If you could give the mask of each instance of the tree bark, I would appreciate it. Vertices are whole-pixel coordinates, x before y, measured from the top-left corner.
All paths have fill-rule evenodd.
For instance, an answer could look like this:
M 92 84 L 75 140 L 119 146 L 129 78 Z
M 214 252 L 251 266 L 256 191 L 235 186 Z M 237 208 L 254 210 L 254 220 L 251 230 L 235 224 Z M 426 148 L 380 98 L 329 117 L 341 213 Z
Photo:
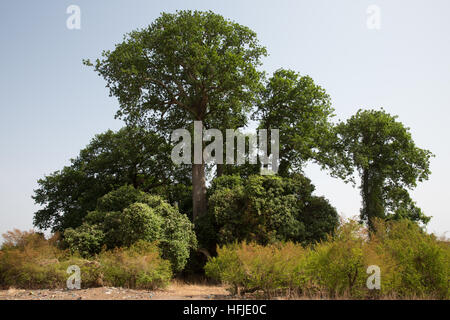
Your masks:
M 374 218 L 384 218 L 385 216 L 384 212 L 383 195 L 383 179 L 373 169 L 367 168 L 363 168 L 362 179 L 361 192 L 363 200 L 363 206 L 361 214 L 361 219 L 367 221 L 369 228 L 371 232 L 375 231 L 373 221 Z
M 193 209 L 193 222 L 198 217 L 206 213 L 207 209 L 206 188 L 205 167 L 204 163 L 200 164 L 192 164 L 192 181 L 193 189 L 192 187 Z
M 216 177 L 219 177 L 223 175 L 224 169 L 224 164 L 217 164 L 216 167 Z

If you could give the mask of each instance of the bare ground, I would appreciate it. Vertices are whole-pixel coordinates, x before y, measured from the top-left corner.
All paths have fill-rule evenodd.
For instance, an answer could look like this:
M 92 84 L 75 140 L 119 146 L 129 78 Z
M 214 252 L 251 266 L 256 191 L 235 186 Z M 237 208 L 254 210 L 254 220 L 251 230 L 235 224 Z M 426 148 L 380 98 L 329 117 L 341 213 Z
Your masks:
M 31 290 L 17 289 L 11 288 L 8 290 L 0 290 L 0 300 L 186 300 L 195 299 L 199 300 L 212 299 L 231 299 L 232 297 L 225 286 L 205 284 L 188 284 L 180 282 L 172 282 L 167 288 L 155 290 L 138 290 L 121 288 L 105 287 L 76 290 L 51 289 Z

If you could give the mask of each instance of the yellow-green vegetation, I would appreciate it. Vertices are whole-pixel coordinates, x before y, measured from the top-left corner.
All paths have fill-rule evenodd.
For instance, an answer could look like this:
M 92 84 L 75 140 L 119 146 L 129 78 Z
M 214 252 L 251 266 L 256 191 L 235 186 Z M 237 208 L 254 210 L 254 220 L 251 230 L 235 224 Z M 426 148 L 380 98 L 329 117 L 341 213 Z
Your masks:
M 103 251 L 89 259 L 83 258 L 76 253 L 72 253 L 68 250 L 61 250 L 58 246 L 59 241 L 57 235 L 48 240 L 40 234 L 32 232 L 21 232 L 16 230 L 5 235 L 5 242 L 0 251 L 0 287 L 30 288 L 34 289 L 47 288 L 65 288 L 68 277 L 67 268 L 71 265 L 77 265 L 81 272 L 81 288 L 104 286 L 150 289 L 167 285 L 172 276 L 171 266 L 169 261 L 162 259 L 156 244 L 143 241 L 139 241 L 127 248 L 119 248 L 108 251 Z
M 268 296 L 276 294 L 316 297 L 380 298 L 427 298 L 446 299 L 450 298 L 449 280 L 450 266 L 450 248 L 448 244 L 426 233 L 415 223 L 405 220 L 385 222 L 375 221 L 376 231 L 369 236 L 363 226 L 353 221 L 342 224 L 335 233 L 326 240 L 307 247 L 289 242 L 268 245 L 264 246 L 253 243 L 236 243 L 219 247 L 217 257 L 211 258 L 205 267 L 206 275 L 230 285 L 230 289 L 237 293 L 261 291 Z M 366 271 L 369 265 L 379 266 L 381 273 L 381 290 L 368 290 L 366 283 L 369 276 Z

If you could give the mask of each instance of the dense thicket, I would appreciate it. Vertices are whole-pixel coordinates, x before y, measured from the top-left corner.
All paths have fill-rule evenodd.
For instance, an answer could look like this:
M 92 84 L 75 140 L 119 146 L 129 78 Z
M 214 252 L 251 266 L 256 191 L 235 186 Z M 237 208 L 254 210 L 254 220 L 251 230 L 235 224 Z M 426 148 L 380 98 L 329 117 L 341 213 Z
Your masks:
M 354 298 L 427 298 L 450 299 L 450 247 L 448 242 L 440 241 L 433 236 L 427 234 L 413 222 L 404 219 L 386 223 L 380 220 L 374 220 L 377 232 L 369 239 L 367 231 L 359 224 L 354 221 L 342 224 L 334 235 L 323 241 L 307 248 L 291 242 L 281 243 L 264 246 L 253 243 L 235 243 L 219 247 L 217 257 L 210 259 L 205 268 L 208 275 L 229 285 L 232 292 L 239 293 L 260 292 L 269 296 L 273 295 L 306 296 L 317 298 L 335 298 L 339 297 Z M 369 276 L 373 275 L 373 271 L 367 272 L 369 266 L 376 266 L 380 268 L 380 290 L 371 290 L 367 285 Z
M 261 244 L 267 244 L 279 241 L 292 241 L 306 244 L 322 240 L 337 227 L 339 220 L 337 212 L 326 199 L 313 195 L 314 188 L 309 179 L 299 174 L 295 174 L 288 178 L 273 176 L 252 175 L 247 180 L 237 176 L 222 176 L 214 180 L 210 189 L 209 204 L 209 213 L 197 221 L 197 232 L 201 246 L 210 250 L 214 251 L 217 244 L 221 245 L 238 241 L 254 241 Z

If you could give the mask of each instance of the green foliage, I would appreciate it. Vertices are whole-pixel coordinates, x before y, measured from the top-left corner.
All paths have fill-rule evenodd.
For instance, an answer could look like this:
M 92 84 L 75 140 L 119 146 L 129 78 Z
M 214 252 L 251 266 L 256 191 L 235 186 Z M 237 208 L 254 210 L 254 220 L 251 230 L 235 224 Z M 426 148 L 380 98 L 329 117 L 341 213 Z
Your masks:
M 161 186 L 156 188 L 152 189 L 152 194 L 156 194 L 167 200 L 171 204 L 177 207 L 180 212 L 184 214 L 188 217 L 192 217 L 193 215 L 192 191 L 192 187 L 188 180 L 187 182 Z
M 392 291 L 401 296 L 410 296 L 414 295 L 419 296 L 433 295 L 437 298 L 450 298 L 450 248 L 447 243 L 442 243 L 438 241 L 434 235 L 429 235 L 416 224 L 408 220 L 404 220 L 384 222 L 380 220 L 375 222 L 377 232 L 373 239 L 377 252 L 387 254 L 391 256 L 395 262 L 395 278 L 392 274 L 391 280 L 386 289 Z
M 261 244 L 266 244 L 278 241 L 293 241 L 307 243 L 318 241 L 334 230 L 338 223 L 338 217 L 335 210 L 325 199 L 316 197 L 312 195 L 314 187 L 308 179 L 301 175 L 294 175 L 289 178 L 284 178 L 272 176 L 251 176 L 245 180 L 237 176 L 223 176 L 214 180 L 210 191 L 209 206 L 210 211 L 208 215 L 199 219 L 197 229 L 201 245 L 213 250 L 216 244 L 220 245 L 237 241 L 254 241 Z
M 361 213 L 362 220 L 367 221 L 372 229 L 372 218 L 405 218 L 426 223 L 430 221 L 415 204 L 409 195 L 408 189 L 416 187 L 417 183 L 427 179 L 430 173 L 429 164 L 430 159 L 433 155 L 430 151 L 418 148 L 413 141 L 408 128 L 398 121 L 396 116 L 392 116 L 384 111 L 366 110 L 360 110 L 345 123 L 341 123 L 335 128 L 338 136 L 335 146 L 338 162 L 334 167 L 335 174 L 354 182 L 353 174 L 356 169 L 361 177 L 361 193 L 363 201 L 363 207 Z
M 328 294 L 333 297 L 347 295 L 345 296 L 360 297 L 367 292 L 366 283 L 367 276 L 366 269 L 369 264 L 367 258 L 368 249 L 365 241 L 361 233 L 361 226 L 353 221 L 341 226 L 333 237 L 316 245 L 310 253 L 305 269 L 309 279 L 319 288 L 325 289 Z
M 255 33 L 246 27 L 225 19 L 221 16 L 212 12 L 187 11 L 172 14 L 164 13 L 146 28 L 128 33 L 122 43 L 118 44 L 113 51 L 103 51 L 103 60 L 97 59 L 94 69 L 106 80 L 112 95 L 118 98 L 120 105 L 118 116 L 125 116 L 129 122 L 140 121 L 151 127 L 157 127 L 163 132 L 169 132 L 176 128 L 186 127 L 193 119 L 202 120 L 213 128 L 226 129 L 221 125 L 224 118 L 228 124 L 238 117 L 245 117 L 245 112 L 251 105 L 261 74 L 255 69 L 260 63 L 260 57 L 266 54 L 265 49 L 258 44 Z M 85 61 L 86 65 L 91 65 L 91 61 Z
M 164 219 L 161 238 L 159 240 L 159 245 L 162 250 L 162 254 L 163 258 L 168 259 L 172 264 L 174 272 L 178 272 L 182 270 L 186 264 L 191 251 L 197 248 L 197 239 L 195 234 L 193 225 L 185 215 L 179 213 L 177 209 L 162 201 L 155 209 L 156 213 Z
M 82 256 L 90 256 L 101 251 L 105 236 L 104 232 L 96 225 L 90 225 L 85 223 L 79 227 L 75 229 L 69 228 L 65 230 L 64 235 L 64 240 L 67 245 L 73 253 L 78 252 Z
M 81 225 L 86 214 L 96 208 L 98 198 L 119 187 L 128 184 L 142 190 L 148 191 L 157 188 L 160 194 L 165 194 L 165 190 L 160 190 L 163 185 L 168 188 L 175 183 L 187 183 L 189 180 L 186 168 L 174 166 L 170 158 L 170 147 L 162 137 L 154 133 L 141 129 L 130 127 L 125 127 L 116 132 L 110 130 L 96 136 L 85 148 L 81 150 L 77 158 L 71 160 L 71 164 L 38 181 L 39 187 L 35 192 L 33 198 L 37 204 L 44 207 L 34 213 L 34 225 L 42 230 L 50 228 L 54 231 L 62 231 L 68 228 L 75 228 Z
M 123 42 L 115 46 L 114 50 L 102 52 L 102 59 L 97 59 L 94 68 L 106 81 L 111 95 L 117 97 L 119 104 L 117 115 L 128 123 L 147 127 L 169 138 L 174 129 L 191 127 L 194 120 L 202 121 L 204 127 L 222 129 L 244 127 L 247 122 L 247 114 L 253 105 L 262 74 L 258 69 L 261 57 L 266 55 L 266 49 L 259 45 L 256 34 L 248 28 L 226 19 L 210 11 L 205 12 L 185 10 L 172 14 L 164 13 L 146 28 L 134 31 L 126 35 Z M 206 213 L 206 197 L 205 170 L 204 163 L 192 166 L 193 218 Z M 86 60 L 84 64 L 93 65 L 90 61 Z
M 243 243 L 239 245 L 235 243 L 218 248 L 218 256 L 211 259 L 205 267 L 205 271 L 208 276 L 214 278 L 231 285 L 234 293 L 241 293 L 241 289 L 248 292 L 252 292 L 258 290 L 263 290 L 266 294 L 271 295 L 281 290 L 291 290 L 298 286 L 304 282 L 304 275 L 300 272 L 306 256 L 306 250 L 300 245 L 289 242 L 281 244 L 264 246 L 253 243 Z
M 154 289 L 158 287 L 163 287 L 167 285 L 172 275 L 169 261 L 159 259 L 158 247 L 151 243 L 140 240 L 127 249 L 121 248 L 117 248 L 112 251 L 106 251 L 99 254 L 98 261 L 102 267 L 103 281 L 104 283 L 118 287 L 134 288 L 141 289 Z
M 307 248 L 293 243 L 281 243 L 264 246 L 255 244 L 239 243 L 228 244 L 217 248 L 217 257 L 210 258 L 205 267 L 206 274 L 231 286 L 231 291 L 239 293 L 261 290 L 267 295 L 293 293 L 314 297 L 388 298 L 431 298 L 448 299 L 450 295 L 450 270 L 449 266 L 450 246 L 425 233 L 417 224 L 407 220 L 385 222 L 378 219 L 375 223 L 378 231 L 369 239 L 367 230 L 361 225 L 353 221 L 341 225 L 334 235 L 323 241 Z M 381 290 L 369 290 L 366 285 L 369 276 L 366 272 L 369 265 L 375 265 L 380 267 Z
M 313 160 L 324 166 L 330 164 L 330 148 L 333 142 L 332 125 L 329 120 L 334 115 L 329 95 L 308 76 L 303 76 L 291 70 L 279 69 L 266 82 L 265 88 L 260 92 L 257 111 L 253 118 L 260 120 L 259 128 L 269 129 L 279 128 L 280 140 L 280 165 L 278 173 L 282 176 L 287 176 L 292 169 L 301 170 L 308 160 Z
M 142 241 L 138 241 L 129 248 L 119 248 L 112 251 L 103 251 L 99 254 L 89 259 L 84 259 L 75 254 L 60 250 L 57 245 L 57 237 L 47 240 L 40 235 L 33 232 L 24 233 L 17 231 L 5 235 L 8 239 L 0 251 L 0 287 L 5 288 L 11 287 L 31 289 L 66 288 L 66 282 L 69 276 L 66 271 L 69 266 L 76 265 L 80 268 L 81 284 L 82 288 L 105 286 L 151 289 L 166 286 L 172 275 L 169 261 L 161 259 L 159 255 L 159 250 L 155 244 Z
M 97 200 L 97 204 L 96 211 L 103 212 L 120 212 L 132 204 L 137 202 L 144 203 L 144 198 L 148 195 L 130 185 L 125 185 L 110 192 Z M 89 219 L 89 217 L 86 218 Z
M 122 224 L 121 225 L 120 231 L 123 235 L 123 244 L 128 247 L 139 240 L 144 240 L 150 242 L 155 241 L 161 237 L 161 230 L 164 219 L 155 213 L 148 205 L 140 203 L 134 203 L 123 210 Z
M 165 201 L 161 197 L 145 193 L 130 186 L 123 186 L 107 194 L 98 200 L 96 211 L 90 212 L 85 219 L 85 224 L 89 225 L 92 230 L 100 230 L 104 235 L 103 240 L 94 252 L 89 250 L 89 254 L 98 253 L 104 244 L 109 249 L 129 246 L 141 239 L 150 242 L 157 241 L 162 251 L 162 257 L 170 261 L 175 272 L 181 271 L 187 262 L 191 250 L 196 248 L 197 242 L 192 224 L 187 217 Z M 74 230 L 69 230 L 70 237 L 74 233 L 83 233 L 84 225 Z M 65 241 L 73 251 L 78 249 L 73 242 Z M 85 236 L 81 239 L 91 240 Z M 84 257 L 85 252 L 80 252 Z M 92 233 L 91 237 L 96 236 Z M 85 246 L 90 245 L 86 242 Z

